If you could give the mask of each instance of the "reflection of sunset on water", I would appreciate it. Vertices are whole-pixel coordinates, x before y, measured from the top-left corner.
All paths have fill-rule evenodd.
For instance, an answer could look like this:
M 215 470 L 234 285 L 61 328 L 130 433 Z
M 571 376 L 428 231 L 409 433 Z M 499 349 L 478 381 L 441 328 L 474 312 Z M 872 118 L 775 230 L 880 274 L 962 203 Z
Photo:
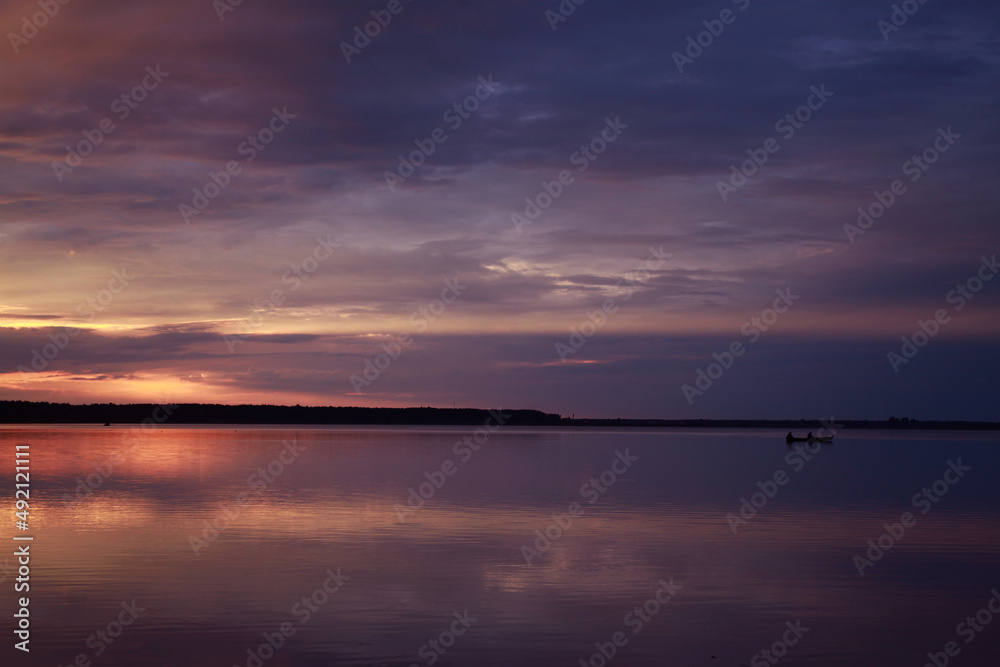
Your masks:
M 32 525 L 37 530 L 36 603 L 66 627 L 100 623 L 99 615 L 80 619 L 79 610 L 141 598 L 150 610 L 135 630 L 147 643 L 172 630 L 231 647 L 225 662 L 244 649 L 243 627 L 264 633 L 298 598 L 319 586 L 327 568 L 342 568 L 352 579 L 310 622 L 290 651 L 345 652 L 358 636 L 379 647 L 387 640 L 372 629 L 387 626 L 415 640 L 456 609 L 475 609 L 484 619 L 468 637 L 470 651 L 484 641 L 518 641 L 522 651 L 555 636 L 552 650 L 573 655 L 584 638 L 607 630 L 669 578 L 684 587 L 628 647 L 634 660 L 647 665 L 665 650 L 697 658 L 706 640 L 719 652 L 745 648 L 795 614 L 825 629 L 810 636 L 813 652 L 832 651 L 843 632 L 869 642 L 873 652 L 902 650 L 873 629 L 912 615 L 914 595 L 934 600 L 937 610 L 913 625 L 925 633 L 956 616 L 978 591 L 979 573 L 1000 554 L 1000 521 L 985 500 L 998 492 L 978 471 L 990 469 L 990 440 L 969 434 L 939 446 L 962 452 L 975 466 L 938 505 L 927 512 L 864 578 L 859 577 L 850 559 L 906 508 L 912 494 L 937 477 L 949 453 L 940 451 L 927 469 L 911 475 L 892 452 L 912 452 L 933 440 L 844 441 L 824 448 L 734 536 L 726 517 L 761 480 L 786 467 L 787 448 L 780 435 L 706 433 L 572 432 L 507 428 L 449 477 L 427 477 L 423 471 L 439 471 L 466 429 L 254 429 L 161 427 L 144 432 L 137 446 L 87 498 L 71 503 L 61 498 L 135 432 L 127 427 L 0 428 L 0 442 L 32 442 Z M 634 465 L 591 503 L 581 494 L 626 450 Z M 844 466 L 862 466 L 881 481 L 874 487 L 861 476 L 846 496 L 835 471 Z M 415 487 L 432 478 L 442 484 L 422 505 L 401 513 Z M 704 634 L 719 621 L 741 629 L 720 642 Z M 942 592 L 936 583 L 943 570 L 956 586 Z M 567 524 L 567 506 L 581 501 L 582 511 Z M 541 550 L 527 564 L 524 547 Z M 5 523 L 0 538 L 9 540 L 15 532 Z

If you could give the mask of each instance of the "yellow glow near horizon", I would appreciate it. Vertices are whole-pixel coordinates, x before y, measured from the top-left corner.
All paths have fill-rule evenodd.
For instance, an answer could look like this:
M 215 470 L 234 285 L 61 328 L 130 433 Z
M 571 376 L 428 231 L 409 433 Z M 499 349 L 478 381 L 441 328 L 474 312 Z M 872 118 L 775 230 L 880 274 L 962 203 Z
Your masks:
M 20 400 L 75 403 L 139 403 L 162 404 L 196 403 L 243 404 L 272 404 L 277 403 L 319 406 L 345 403 L 381 406 L 390 406 L 398 404 L 382 401 L 372 395 L 363 401 L 346 399 L 342 394 L 331 393 L 327 396 L 318 396 L 314 393 L 293 391 L 280 393 L 262 388 L 241 389 L 232 385 L 232 375 L 214 372 L 205 372 L 194 375 L 177 376 L 159 372 L 137 372 L 125 377 L 108 377 L 98 374 L 80 374 L 61 371 L 34 373 L 9 372 L 0 374 L 0 389 L 15 391 Z M 86 400 L 79 399 L 83 393 L 87 396 Z

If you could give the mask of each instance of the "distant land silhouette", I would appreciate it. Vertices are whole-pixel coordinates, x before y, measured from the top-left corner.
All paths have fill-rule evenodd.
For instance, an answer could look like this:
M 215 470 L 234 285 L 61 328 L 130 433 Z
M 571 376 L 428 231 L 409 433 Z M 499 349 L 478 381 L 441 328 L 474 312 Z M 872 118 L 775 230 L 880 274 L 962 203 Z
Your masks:
M 178 404 L 170 406 L 169 415 L 162 424 L 316 425 L 481 425 L 490 419 L 490 409 L 417 407 L 407 408 L 316 407 L 267 405 Z M 0 401 L 0 424 L 94 424 L 131 425 L 150 419 L 155 410 L 160 417 L 166 412 L 157 404 L 100 404 L 78 405 L 59 403 L 16 401 Z M 774 428 L 818 431 L 824 427 L 820 420 L 685 419 L 677 420 L 649 419 L 577 419 L 535 410 L 504 410 L 505 425 L 524 426 L 635 427 L 705 428 L 711 427 Z M 836 425 L 848 429 L 1000 430 L 1000 422 L 930 421 L 894 417 L 884 421 L 836 419 Z

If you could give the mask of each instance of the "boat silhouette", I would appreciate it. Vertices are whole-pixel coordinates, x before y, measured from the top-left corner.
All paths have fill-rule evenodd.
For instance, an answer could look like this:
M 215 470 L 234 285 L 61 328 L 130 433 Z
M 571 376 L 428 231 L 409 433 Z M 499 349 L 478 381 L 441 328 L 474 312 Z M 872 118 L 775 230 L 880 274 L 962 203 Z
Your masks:
M 794 437 L 790 431 L 785 437 L 786 443 L 802 442 L 815 443 L 831 443 L 834 436 L 814 436 L 811 432 L 805 437 Z

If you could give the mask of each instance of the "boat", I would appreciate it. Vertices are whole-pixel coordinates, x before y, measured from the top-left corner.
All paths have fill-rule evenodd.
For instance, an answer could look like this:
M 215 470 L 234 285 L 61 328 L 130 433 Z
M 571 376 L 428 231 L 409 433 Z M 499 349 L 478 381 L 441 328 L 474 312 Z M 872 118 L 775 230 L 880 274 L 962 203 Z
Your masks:
M 824 437 L 809 435 L 805 437 L 796 437 L 789 433 L 785 437 L 786 443 L 790 444 L 796 442 L 819 443 L 832 443 L 834 436 L 824 436 Z

